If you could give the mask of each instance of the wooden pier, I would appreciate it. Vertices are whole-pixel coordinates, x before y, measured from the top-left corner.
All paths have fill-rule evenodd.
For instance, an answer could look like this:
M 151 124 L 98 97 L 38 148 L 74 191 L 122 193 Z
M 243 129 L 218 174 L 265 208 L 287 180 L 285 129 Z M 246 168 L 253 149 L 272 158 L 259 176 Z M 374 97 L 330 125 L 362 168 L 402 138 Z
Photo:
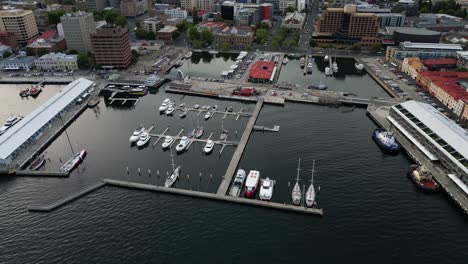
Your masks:
M 102 187 L 106 185 L 106 182 L 100 181 L 100 182 L 94 185 L 88 187 L 78 192 L 64 198 L 48 205 L 32 205 L 28 207 L 29 212 L 30 211 L 41 212 L 49 212 L 54 210 L 61 206 L 66 204 L 85 195 Z
M 232 179 L 235 173 L 243 153 L 248 142 L 248 140 L 252 131 L 261 109 L 263 105 L 263 99 L 259 98 L 256 105 L 251 117 L 250 118 L 243 133 L 239 143 L 224 176 L 224 177 L 218 189 L 217 194 L 225 196 L 227 192 Z

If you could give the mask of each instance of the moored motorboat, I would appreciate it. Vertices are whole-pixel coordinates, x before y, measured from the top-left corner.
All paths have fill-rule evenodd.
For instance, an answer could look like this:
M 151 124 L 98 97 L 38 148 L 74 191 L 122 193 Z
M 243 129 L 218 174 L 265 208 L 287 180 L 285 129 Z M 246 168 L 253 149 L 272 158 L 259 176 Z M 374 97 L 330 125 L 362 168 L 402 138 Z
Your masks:
M 218 106 L 216 105 L 214 105 L 212 109 L 214 111 L 216 111 Z
M 146 131 L 144 131 L 141 135 L 136 144 L 139 148 L 144 146 L 149 142 L 151 137 L 150 137 L 148 132 Z
M 336 61 L 332 63 L 332 69 L 333 73 L 337 73 L 339 69 L 338 66 L 337 62 Z
M 181 113 L 179 115 L 180 119 L 181 118 L 187 117 L 186 116 L 188 113 L 188 109 L 186 108 L 184 109 L 183 109 Z
M 313 184 L 313 180 L 315 164 L 315 159 L 313 162 L 312 174 L 311 179 L 311 183 L 306 192 L 305 198 L 306 206 L 311 207 L 314 205 L 316 197 L 315 189 Z
M 194 104 L 194 109 L 199 109 L 200 107 L 197 103 L 195 106 Z
M 138 87 L 134 88 L 131 88 L 128 92 L 128 94 L 133 95 L 140 95 L 138 96 L 146 95 L 147 91 L 146 88 Z
M 213 140 L 208 140 L 204 147 L 203 151 L 206 155 L 207 154 L 211 153 L 214 147 L 214 145 L 215 145 Z
M 212 55 L 214 55 L 218 54 L 218 51 L 214 50 L 209 50 L 209 52 L 208 53 Z
M 306 73 L 312 73 L 313 65 L 310 61 L 307 65 L 306 71 L 308 72 Z
M 196 131 L 195 127 L 194 129 L 192 129 L 188 135 L 189 138 L 191 138 L 195 137 Z
M 163 102 L 159 108 L 160 113 L 161 112 L 165 112 L 168 108 L 169 107 L 171 102 L 169 98 L 166 98 Z
M 92 97 L 87 103 L 88 107 L 92 108 L 98 105 L 100 101 L 99 97 L 97 96 Z
M 301 57 L 299 61 L 300 65 L 300 68 L 304 68 L 305 66 L 305 58 L 303 57 Z
M 274 187 L 275 181 L 270 179 L 267 177 L 266 179 L 262 179 L 261 181 L 261 185 L 259 194 L 259 198 L 262 200 L 270 201 L 272 197 L 273 193 L 273 189 Z
M 19 94 L 21 97 L 28 97 L 30 94 L 30 89 L 28 88 L 21 90 Z
M 300 165 L 300 159 L 299 159 L 297 171 L 297 175 L 296 182 L 293 188 L 291 195 L 293 204 L 296 205 L 300 205 L 302 196 L 302 193 L 299 184 Z
M 64 163 L 60 169 L 60 171 L 70 172 L 74 170 L 84 159 L 86 157 L 87 153 L 85 149 L 82 150 L 74 155 L 65 163 Z
M 208 110 L 212 109 L 211 108 L 211 105 L 207 105 L 205 109 Z
M 355 66 L 356 70 L 361 71 L 364 69 L 364 65 L 359 63 L 355 63 Z
M 431 175 L 424 167 L 419 165 L 413 164 L 414 165 L 410 165 L 410 168 L 408 174 L 411 179 L 416 183 L 417 187 L 425 191 L 434 191 L 439 190 L 440 186 L 434 179 Z
M 327 55 L 325 55 L 324 60 L 326 62 L 330 61 L 329 60 L 329 56 Z
M 204 128 L 203 127 L 199 127 L 196 129 L 195 138 L 199 139 L 200 137 L 201 139 L 201 135 L 202 136 L 204 132 Z
M 177 152 L 181 152 L 185 150 L 186 150 L 187 147 L 191 141 L 187 136 L 183 136 L 180 140 L 179 144 L 176 146 L 176 150 Z
M 207 120 L 212 117 L 212 113 L 209 111 L 207 111 L 204 117 L 205 120 Z
M 246 181 L 245 185 L 244 192 L 245 197 L 249 198 L 253 198 L 255 195 L 258 189 L 258 186 L 260 182 L 260 172 L 255 170 L 251 170 L 248 175 Z
M 175 112 L 175 108 L 171 105 L 166 109 L 165 114 L 167 115 L 171 115 Z
M 166 149 L 171 146 L 171 145 L 174 141 L 175 139 L 171 136 L 167 135 L 169 136 L 165 136 L 164 142 L 162 144 L 162 148 L 165 149 Z
M 24 117 L 13 115 L 11 115 L 5 122 L 1 128 L 0 126 L 0 135 L 4 134 L 6 131 L 12 127 L 22 119 Z
M 282 62 L 285 66 L 288 62 L 289 61 L 288 58 L 285 57 Z
M 173 158 L 172 149 L 171 151 L 171 159 L 172 173 L 169 175 L 168 176 L 165 181 L 165 187 L 169 188 L 173 186 L 173 185 L 177 180 L 179 176 L 180 172 L 180 166 L 175 167 L 174 161 Z
M 321 80 L 320 83 L 317 85 L 312 85 L 308 86 L 309 89 L 322 90 L 326 90 L 328 88 Z
M 140 129 L 136 129 L 132 134 L 129 139 L 130 143 L 134 143 L 138 141 L 140 138 L 142 134 L 145 130 L 146 129 L 142 126 L 140 126 Z
M 396 152 L 400 149 L 400 145 L 397 142 L 394 136 L 393 132 L 391 132 L 381 128 L 377 128 L 379 129 L 374 130 L 372 137 L 381 148 L 386 151 L 392 152 Z
M 29 167 L 29 170 L 35 171 L 39 169 L 46 163 L 46 159 L 42 155 L 38 157 L 33 161 L 32 162 Z
M 184 57 L 187 59 L 191 58 L 191 57 L 193 54 L 192 50 L 191 52 L 190 50 Z
M 329 67 L 325 67 L 325 75 L 327 76 L 331 76 L 332 74 L 332 73 Z
M 38 87 L 40 88 L 36 87 L 32 87 L 29 91 L 29 95 L 33 96 L 31 97 L 36 97 L 42 92 L 42 88 Z
M 230 197 L 231 196 L 238 197 L 240 194 L 246 178 L 246 173 L 243 169 L 239 169 L 235 177 L 229 192 Z

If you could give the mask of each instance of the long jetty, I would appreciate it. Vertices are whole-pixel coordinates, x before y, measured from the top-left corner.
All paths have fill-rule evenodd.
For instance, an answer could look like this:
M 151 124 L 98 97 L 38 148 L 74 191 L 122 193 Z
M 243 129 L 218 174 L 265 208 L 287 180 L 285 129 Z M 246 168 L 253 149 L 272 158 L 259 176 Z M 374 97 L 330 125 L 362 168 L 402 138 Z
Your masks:
M 102 187 L 106 185 L 106 182 L 100 181 L 100 182 L 94 185 L 88 187 L 78 192 L 66 197 L 48 205 L 32 205 L 28 207 L 29 212 L 30 211 L 41 212 L 49 212 L 54 210 L 68 203 L 85 195 Z
M 238 145 L 234 153 L 230 163 L 227 169 L 223 179 L 217 191 L 217 195 L 226 195 L 233 176 L 234 175 L 246 146 L 260 111 L 263 105 L 263 99 L 259 98 L 256 105 L 251 117 L 250 118 L 243 133 Z

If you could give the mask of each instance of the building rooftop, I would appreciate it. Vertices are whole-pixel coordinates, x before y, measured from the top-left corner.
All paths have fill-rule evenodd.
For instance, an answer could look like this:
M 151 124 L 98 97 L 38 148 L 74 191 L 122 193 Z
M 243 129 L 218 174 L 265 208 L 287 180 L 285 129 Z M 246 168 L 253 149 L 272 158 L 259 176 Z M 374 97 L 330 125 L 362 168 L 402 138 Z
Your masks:
M 408 65 L 415 69 L 419 69 L 424 68 L 424 66 L 421 62 L 419 58 L 420 57 L 411 57 L 407 58 L 404 59 L 407 59 L 408 63 Z
M 156 32 L 161 33 L 171 33 L 177 30 L 177 27 L 168 25 L 167 26 L 163 26 L 165 27 L 163 28 Z
M 62 53 L 50 53 L 44 55 L 37 59 L 40 60 L 70 60 L 74 61 L 77 60 L 78 56 L 79 55 L 69 55 Z
M 436 85 L 442 89 L 452 97 L 456 100 L 460 99 L 468 102 L 468 93 L 466 89 L 459 84 L 459 81 L 468 79 L 468 72 L 461 72 L 439 71 L 421 71 L 420 75 L 428 78 Z
M 457 63 L 457 59 L 453 58 L 439 58 L 435 59 L 424 59 L 420 61 L 426 66 L 439 65 L 453 65 Z
M 80 78 L 69 84 L 36 109 L 14 126 L 5 132 L 0 138 L 0 159 L 6 160 L 22 145 L 43 127 L 55 116 L 71 103 L 81 94 L 93 84 L 93 82 L 84 78 Z
M 47 40 L 48 39 L 57 35 L 58 34 L 56 30 L 52 29 L 46 31 L 37 37 L 32 39 L 28 40 L 28 44 L 30 44 L 39 39 Z
M 10 50 L 11 48 L 11 47 L 6 45 L 0 44 L 0 52 L 2 53 L 7 50 Z
M 275 67 L 275 63 L 270 61 L 257 61 L 252 65 L 250 70 L 249 73 L 249 78 L 264 79 L 270 79 Z
M 449 156 L 453 155 L 447 149 L 448 146 L 460 154 L 465 161 L 468 159 L 468 132 L 466 131 L 454 122 L 438 111 L 435 108 L 428 104 L 415 101 L 412 100 L 399 104 L 404 108 L 434 133 L 435 133 L 437 137 L 433 137 L 434 141 L 439 142 L 440 147 L 446 151 Z M 462 165 L 466 170 L 466 166 Z
M 422 35 L 440 35 L 441 33 L 436 31 L 430 30 L 424 28 L 406 27 L 385 27 L 385 28 L 387 32 L 388 33 L 392 35 L 396 32 L 405 34 Z M 432 45 L 434 45 L 433 42 Z
M 32 13 L 32 11 L 31 10 L 17 9 L 2 9 L 4 10 L 0 10 L 0 16 L 4 17 L 11 16 L 16 16 L 23 15 L 27 13 Z
M 295 11 L 296 12 L 288 13 L 287 13 L 284 19 L 284 21 L 296 20 L 297 21 L 303 21 L 305 19 L 305 15 L 306 14 L 302 13 Z
M 449 44 L 437 43 L 439 44 L 433 43 L 416 43 L 408 41 L 406 41 L 400 43 L 400 47 L 404 48 L 405 49 L 426 49 L 445 50 L 449 50 L 460 51 L 464 49 L 458 44 Z

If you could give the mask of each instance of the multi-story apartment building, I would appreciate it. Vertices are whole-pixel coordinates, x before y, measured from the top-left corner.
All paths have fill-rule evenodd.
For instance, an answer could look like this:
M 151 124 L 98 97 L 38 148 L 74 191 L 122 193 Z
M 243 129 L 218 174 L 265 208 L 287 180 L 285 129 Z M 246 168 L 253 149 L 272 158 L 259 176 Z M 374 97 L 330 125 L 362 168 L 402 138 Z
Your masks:
M 180 3 L 182 8 L 191 10 L 195 8 L 198 10 L 205 10 L 210 11 L 214 10 L 215 5 L 215 1 L 213 0 L 181 0 Z
M 279 0 L 279 9 L 281 12 L 285 12 L 286 11 L 288 7 L 293 7 L 296 11 L 297 7 L 297 1 L 295 0 Z
M 125 27 L 123 28 L 119 26 L 115 27 L 109 25 L 100 28 L 95 31 L 97 32 L 91 35 L 91 40 L 94 52 L 96 63 L 102 66 L 107 66 L 117 68 L 126 68 L 130 65 L 131 61 L 131 54 L 130 43 L 128 33 L 128 29 Z
M 79 68 L 77 63 L 78 55 L 68 55 L 61 53 L 50 53 L 45 55 L 44 55 L 34 61 L 37 69 L 42 70 L 57 70 L 61 71 L 66 70 L 75 70 Z
M 122 0 L 120 4 L 120 11 L 123 16 L 130 17 L 135 17 L 139 16 L 143 14 L 147 11 L 148 7 L 148 3 L 147 0 Z
M 36 23 L 33 12 L 30 10 L 15 9 L 13 10 L 0 10 L 0 32 L 6 32 L 13 33 L 16 37 L 18 44 L 26 44 L 28 40 L 38 36 L 39 32 Z
M 156 17 L 151 18 L 146 19 L 142 22 L 142 26 L 145 31 L 148 32 L 152 32 L 155 34 L 161 29 L 164 27 L 163 22 Z
M 405 41 L 396 46 L 387 47 L 386 56 L 386 61 L 392 62 L 398 64 L 400 64 L 403 59 L 407 57 L 419 57 L 420 59 L 443 58 L 456 58 L 457 54 L 457 51 L 461 51 L 464 49 L 458 44 L 449 44 L 421 43 L 417 43 Z
M 402 14 L 387 13 L 383 13 L 381 14 L 377 14 L 378 18 L 378 21 L 380 28 L 389 27 L 400 27 L 404 25 L 406 18 L 406 16 Z
M 213 28 L 214 41 L 217 45 L 230 44 L 228 45 L 243 47 L 252 45 L 254 37 L 254 34 L 250 27 L 230 27 L 229 26 L 222 28 Z
M 168 9 L 164 10 L 164 14 L 170 16 L 170 18 L 182 19 L 186 19 L 187 17 L 187 11 L 179 8 L 175 9 Z
M 90 34 L 96 33 L 96 28 L 93 15 L 92 13 L 80 12 L 74 13 L 68 13 L 61 17 L 61 22 L 67 45 L 68 50 L 75 50 L 83 53 L 92 52 L 91 39 Z

